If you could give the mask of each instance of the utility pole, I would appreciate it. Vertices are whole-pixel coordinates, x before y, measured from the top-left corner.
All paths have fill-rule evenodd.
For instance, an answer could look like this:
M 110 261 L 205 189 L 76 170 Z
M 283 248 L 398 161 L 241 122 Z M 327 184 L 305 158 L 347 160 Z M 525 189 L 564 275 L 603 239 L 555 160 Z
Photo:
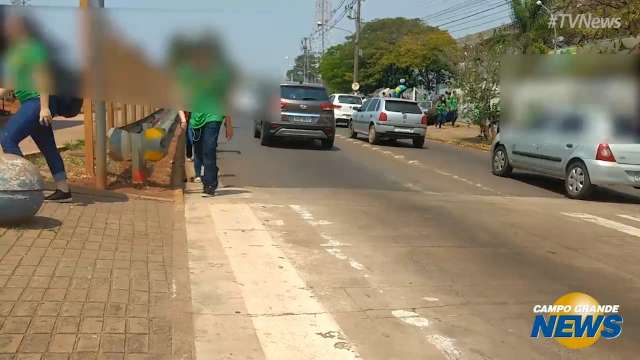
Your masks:
M 325 51 L 325 36 L 326 12 L 326 0 L 321 0 L 321 47 L 322 55 L 324 55 Z
M 306 37 L 303 40 L 303 47 L 304 61 L 303 78 L 303 82 L 307 82 L 308 68 L 309 63 L 308 58 L 308 43 L 309 39 L 310 38 Z
M 362 0 L 357 0 L 355 10 L 355 25 L 354 48 L 354 56 L 353 79 L 353 84 L 358 83 L 359 77 L 359 56 L 360 50 L 359 46 L 361 25 L 361 6 Z M 354 89 L 354 92 L 358 90 Z

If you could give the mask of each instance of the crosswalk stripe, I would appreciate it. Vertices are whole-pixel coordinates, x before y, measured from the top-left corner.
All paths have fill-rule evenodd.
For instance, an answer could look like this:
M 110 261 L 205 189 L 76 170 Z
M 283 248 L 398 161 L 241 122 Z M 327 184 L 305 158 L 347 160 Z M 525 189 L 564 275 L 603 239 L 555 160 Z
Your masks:
M 622 214 L 618 215 L 618 216 L 626 219 L 638 222 L 640 222 L 640 218 L 638 217 Z
M 596 216 L 584 213 L 566 213 L 564 212 L 561 214 L 571 217 L 580 219 L 589 222 L 602 226 L 616 230 L 633 236 L 640 237 L 640 229 L 618 222 L 610 220 Z

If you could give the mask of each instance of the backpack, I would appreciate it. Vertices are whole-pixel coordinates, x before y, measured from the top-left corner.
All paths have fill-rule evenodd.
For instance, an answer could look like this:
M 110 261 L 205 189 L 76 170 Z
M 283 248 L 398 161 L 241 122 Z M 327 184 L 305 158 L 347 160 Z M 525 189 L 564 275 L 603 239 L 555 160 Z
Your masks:
M 67 96 L 54 96 L 55 100 L 57 103 L 57 110 L 56 115 L 62 116 L 66 118 L 71 118 L 75 117 L 79 114 L 82 109 L 83 104 L 83 100 L 82 98 Z

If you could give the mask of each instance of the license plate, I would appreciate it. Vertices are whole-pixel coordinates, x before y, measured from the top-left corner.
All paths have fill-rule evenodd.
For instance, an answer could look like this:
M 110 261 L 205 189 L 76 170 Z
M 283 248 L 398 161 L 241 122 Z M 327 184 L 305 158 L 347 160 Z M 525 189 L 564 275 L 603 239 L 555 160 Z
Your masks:
M 316 119 L 312 117 L 298 116 L 292 116 L 291 119 L 293 122 L 304 123 L 308 124 L 313 123 L 317 120 Z
M 396 128 L 395 130 L 396 132 L 411 133 L 412 131 L 412 129 L 400 128 Z

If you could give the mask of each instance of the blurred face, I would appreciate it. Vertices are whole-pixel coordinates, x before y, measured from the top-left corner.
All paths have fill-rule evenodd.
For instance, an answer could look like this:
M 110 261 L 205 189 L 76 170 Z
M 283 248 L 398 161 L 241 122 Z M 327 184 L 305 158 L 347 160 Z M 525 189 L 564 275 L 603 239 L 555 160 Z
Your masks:
M 6 35 L 10 42 L 14 42 L 23 39 L 27 34 L 24 23 L 23 19 L 17 16 L 9 16 L 6 21 L 4 25 L 4 30 Z

